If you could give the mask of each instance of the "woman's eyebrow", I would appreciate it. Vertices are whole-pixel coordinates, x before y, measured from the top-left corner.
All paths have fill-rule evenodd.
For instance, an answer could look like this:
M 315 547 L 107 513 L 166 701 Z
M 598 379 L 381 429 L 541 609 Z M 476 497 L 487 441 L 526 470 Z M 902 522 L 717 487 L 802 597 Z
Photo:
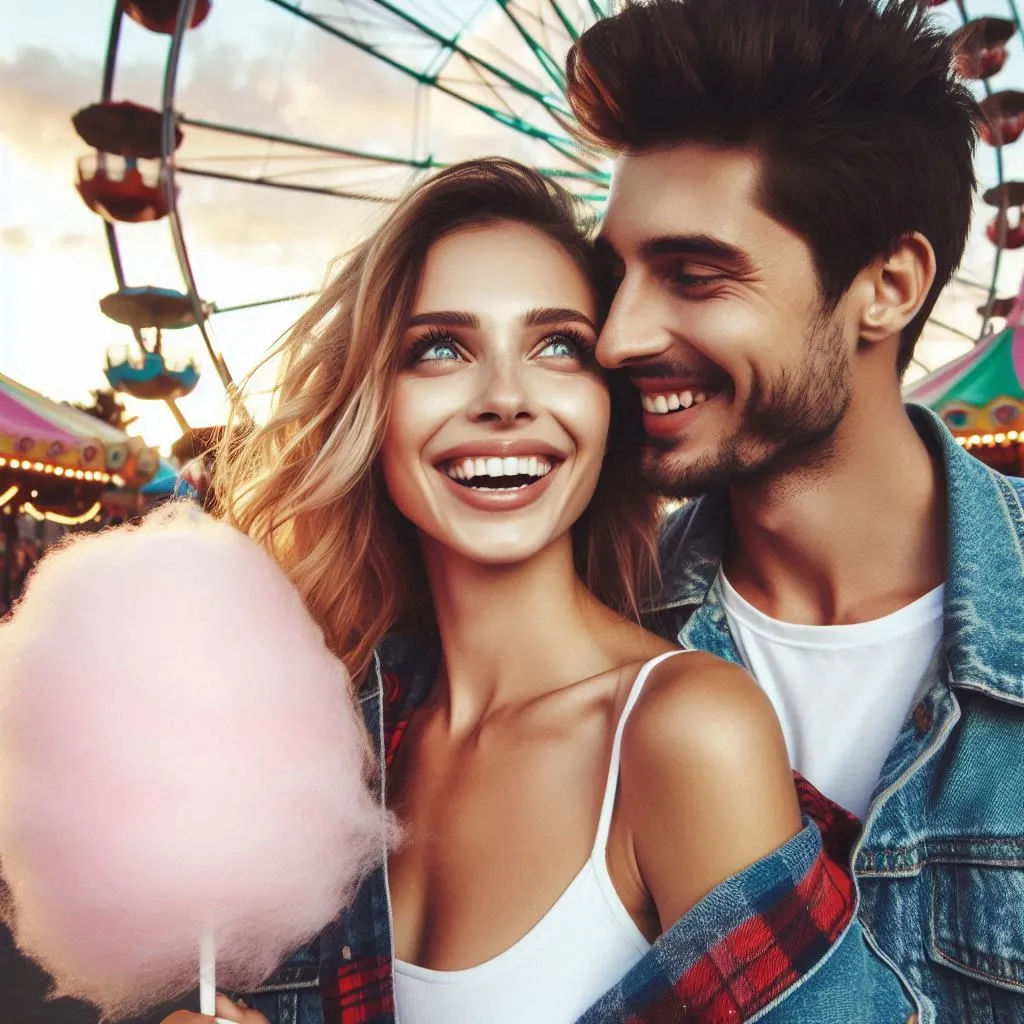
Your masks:
M 407 324 L 408 328 L 425 325 L 437 325 L 478 329 L 480 325 L 479 318 L 473 314 L 459 311 L 437 311 L 418 314 L 410 318 Z
M 573 322 L 585 325 L 596 332 L 596 328 L 591 319 L 578 310 L 566 308 L 545 307 L 531 310 L 524 315 L 523 322 L 526 327 L 542 326 L 560 323 Z

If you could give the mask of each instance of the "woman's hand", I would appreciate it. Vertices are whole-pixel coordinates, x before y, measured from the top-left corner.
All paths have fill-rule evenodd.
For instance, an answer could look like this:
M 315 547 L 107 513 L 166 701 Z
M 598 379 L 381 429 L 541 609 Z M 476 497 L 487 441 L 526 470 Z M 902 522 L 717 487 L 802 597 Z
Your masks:
M 215 1008 L 216 1018 L 184 1010 L 175 1012 L 163 1020 L 160 1024 L 214 1024 L 214 1020 L 228 1021 L 234 1024 L 268 1024 L 267 1018 L 256 1010 L 246 1007 L 243 1002 L 235 1003 L 223 994 L 217 994 Z

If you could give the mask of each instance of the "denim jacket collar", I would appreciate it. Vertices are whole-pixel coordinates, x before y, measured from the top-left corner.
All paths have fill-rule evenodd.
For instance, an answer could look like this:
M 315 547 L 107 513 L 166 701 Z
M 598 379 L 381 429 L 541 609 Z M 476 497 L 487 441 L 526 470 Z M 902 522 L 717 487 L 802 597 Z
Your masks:
M 944 611 L 944 652 L 953 685 L 978 690 L 1009 701 L 1024 702 L 1024 485 L 993 471 L 965 451 L 936 415 L 922 406 L 906 406 L 917 432 L 931 441 L 942 458 L 947 483 L 948 553 Z M 724 493 L 697 498 L 662 537 L 662 592 L 653 614 L 673 608 L 705 606 L 721 562 L 729 517 L 728 497 Z

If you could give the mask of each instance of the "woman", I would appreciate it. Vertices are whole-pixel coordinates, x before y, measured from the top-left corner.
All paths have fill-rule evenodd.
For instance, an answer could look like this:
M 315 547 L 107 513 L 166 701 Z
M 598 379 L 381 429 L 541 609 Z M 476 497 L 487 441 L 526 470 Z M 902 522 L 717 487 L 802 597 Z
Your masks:
M 800 814 L 782 737 L 769 704 L 744 671 L 702 653 L 677 651 L 637 624 L 638 610 L 653 575 L 657 506 L 639 479 L 637 400 L 592 359 L 603 310 L 598 267 L 572 198 L 543 176 L 509 161 L 485 160 L 454 166 L 413 191 L 350 260 L 283 344 L 281 377 L 269 423 L 225 448 L 218 489 L 230 519 L 266 546 L 288 572 L 355 678 L 373 676 L 374 652 L 387 634 L 412 634 L 424 652 L 409 675 L 389 680 L 386 801 L 405 825 L 405 839 L 386 864 L 395 960 L 377 967 L 375 999 L 388 1006 L 391 988 L 401 1024 L 572 1021 L 639 960 L 658 936 L 722 880 L 764 856 L 800 830 Z M 375 1019 L 363 1003 L 324 991 L 327 1024 Z M 221 1015 L 250 1024 L 264 1018 L 224 1002 Z M 409 696 L 426 670 L 429 685 Z

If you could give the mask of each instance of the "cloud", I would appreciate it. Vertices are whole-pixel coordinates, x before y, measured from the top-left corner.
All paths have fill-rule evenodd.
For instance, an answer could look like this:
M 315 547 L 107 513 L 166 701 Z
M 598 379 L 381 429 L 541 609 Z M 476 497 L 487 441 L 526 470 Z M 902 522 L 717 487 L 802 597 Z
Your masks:
M 32 247 L 32 241 L 29 233 L 23 226 L 14 226 L 0 229 L 0 247 L 17 252 L 29 251 Z
M 96 248 L 101 240 L 96 236 L 80 232 L 65 232 L 58 236 L 56 240 L 57 247 L 67 250 L 78 250 L 86 248 Z

